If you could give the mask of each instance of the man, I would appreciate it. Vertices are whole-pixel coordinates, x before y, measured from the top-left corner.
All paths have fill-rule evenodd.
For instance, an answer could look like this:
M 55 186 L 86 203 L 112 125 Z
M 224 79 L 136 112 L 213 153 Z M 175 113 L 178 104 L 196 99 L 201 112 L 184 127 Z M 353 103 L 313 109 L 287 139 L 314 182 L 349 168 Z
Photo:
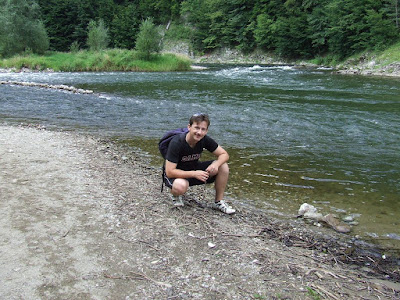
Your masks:
M 183 206 L 182 195 L 185 194 L 190 186 L 214 182 L 216 191 L 214 208 L 228 214 L 236 213 L 234 209 L 227 205 L 223 198 L 229 175 L 229 168 L 227 162 L 230 159 L 228 153 L 211 138 L 207 134 L 210 123 L 208 115 L 204 114 L 195 114 L 189 119 L 188 132 L 177 135 L 170 142 L 166 156 L 164 183 L 171 189 L 173 201 L 175 206 Z M 211 152 L 216 156 L 217 160 L 200 162 L 199 159 L 204 148 Z

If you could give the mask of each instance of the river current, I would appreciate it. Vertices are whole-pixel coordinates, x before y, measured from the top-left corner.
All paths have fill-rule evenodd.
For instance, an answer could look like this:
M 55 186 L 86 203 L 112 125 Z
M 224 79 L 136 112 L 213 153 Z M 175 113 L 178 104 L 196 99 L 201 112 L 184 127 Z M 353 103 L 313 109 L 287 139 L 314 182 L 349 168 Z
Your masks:
M 209 134 L 231 153 L 231 176 L 227 196 L 244 203 L 283 217 L 293 217 L 302 203 L 312 204 L 323 214 L 334 213 L 340 217 L 352 218 L 355 223 L 352 232 L 375 242 L 398 245 L 400 238 L 400 79 L 337 75 L 330 70 L 284 66 L 258 66 L 213 65 L 204 70 L 170 73 L 128 73 L 118 72 L 96 73 L 0 73 L 0 82 L 6 80 L 68 85 L 95 91 L 92 95 L 70 93 L 58 90 L 12 85 L 0 85 L 0 124 L 14 124 L 22 122 L 37 123 L 56 128 L 129 139 L 136 142 L 144 152 L 157 158 L 157 141 L 167 129 L 187 126 L 188 118 L 194 113 L 209 113 L 211 120 Z

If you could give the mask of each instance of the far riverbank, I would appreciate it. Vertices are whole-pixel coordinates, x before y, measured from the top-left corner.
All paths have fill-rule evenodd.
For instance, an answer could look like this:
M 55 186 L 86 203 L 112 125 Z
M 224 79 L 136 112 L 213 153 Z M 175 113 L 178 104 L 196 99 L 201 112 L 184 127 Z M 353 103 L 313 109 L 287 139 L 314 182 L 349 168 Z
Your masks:
M 60 72 L 109 71 L 163 72 L 199 70 L 198 64 L 245 64 L 278 65 L 288 65 L 298 67 L 318 67 L 329 68 L 333 71 L 340 74 L 374 76 L 400 77 L 400 43 L 396 44 L 381 52 L 366 52 L 354 55 L 341 62 L 331 61 L 327 58 L 315 58 L 311 60 L 289 60 L 280 58 L 273 54 L 257 50 L 249 54 L 244 54 L 234 49 L 224 48 L 205 55 L 197 56 L 192 53 L 189 46 L 184 41 L 164 45 L 164 50 L 158 55 L 154 54 L 151 60 L 145 61 L 138 59 L 135 51 L 123 49 L 110 49 L 98 52 L 80 51 L 73 53 L 50 52 L 46 55 L 40 56 L 31 54 L 27 55 L 20 55 L 7 59 L 0 60 L 0 72 L 30 72 L 35 71 Z
M 251 54 L 245 55 L 238 51 L 230 49 L 223 49 L 210 54 L 191 58 L 195 63 L 216 64 L 251 64 L 274 65 L 290 65 L 300 67 L 319 67 L 330 68 L 335 72 L 339 74 L 375 76 L 400 77 L 400 59 L 397 58 L 400 47 L 400 43 L 399 45 L 395 45 L 385 51 L 377 53 L 368 53 L 368 52 L 351 57 L 340 63 L 332 65 L 323 65 L 314 63 L 311 61 L 295 61 L 280 59 L 262 52 L 257 51 Z

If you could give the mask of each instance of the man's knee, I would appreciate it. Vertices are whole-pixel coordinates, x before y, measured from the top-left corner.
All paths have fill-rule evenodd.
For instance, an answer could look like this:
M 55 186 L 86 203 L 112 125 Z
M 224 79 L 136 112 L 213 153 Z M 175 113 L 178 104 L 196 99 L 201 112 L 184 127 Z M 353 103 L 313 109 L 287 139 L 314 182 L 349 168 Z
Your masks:
M 228 175 L 229 173 L 229 167 L 227 163 L 222 164 L 219 168 L 218 174 L 219 173 Z
M 189 186 L 189 182 L 187 180 L 178 178 L 174 180 L 172 188 L 172 193 L 176 195 L 183 195 L 187 190 Z

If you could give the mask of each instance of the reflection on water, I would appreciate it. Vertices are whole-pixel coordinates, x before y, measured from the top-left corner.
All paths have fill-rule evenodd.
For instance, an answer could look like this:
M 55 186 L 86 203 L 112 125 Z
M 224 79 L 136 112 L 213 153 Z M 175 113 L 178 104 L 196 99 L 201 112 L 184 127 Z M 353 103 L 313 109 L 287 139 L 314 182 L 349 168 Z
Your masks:
M 400 234 L 399 220 L 400 168 L 400 80 L 394 79 L 335 75 L 326 70 L 260 66 L 212 66 L 204 71 L 173 73 L 39 73 L 20 74 L 0 73 L 0 80 L 29 81 L 71 85 L 96 91 L 95 95 L 80 95 L 51 90 L 4 85 L 0 86 L 0 118 L 8 122 L 25 119 L 57 127 L 133 139 L 146 151 L 157 156 L 156 141 L 167 129 L 185 126 L 191 113 L 208 112 L 211 118 L 210 134 L 231 153 L 231 176 L 229 191 L 231 197 L 287 217 L 293 217 L 303 202 L 313 203 L 323 214 L 333 212 L 340 216 L 353 216 L 359 224 L 353 232 L 364 236 L 397 241 Z

